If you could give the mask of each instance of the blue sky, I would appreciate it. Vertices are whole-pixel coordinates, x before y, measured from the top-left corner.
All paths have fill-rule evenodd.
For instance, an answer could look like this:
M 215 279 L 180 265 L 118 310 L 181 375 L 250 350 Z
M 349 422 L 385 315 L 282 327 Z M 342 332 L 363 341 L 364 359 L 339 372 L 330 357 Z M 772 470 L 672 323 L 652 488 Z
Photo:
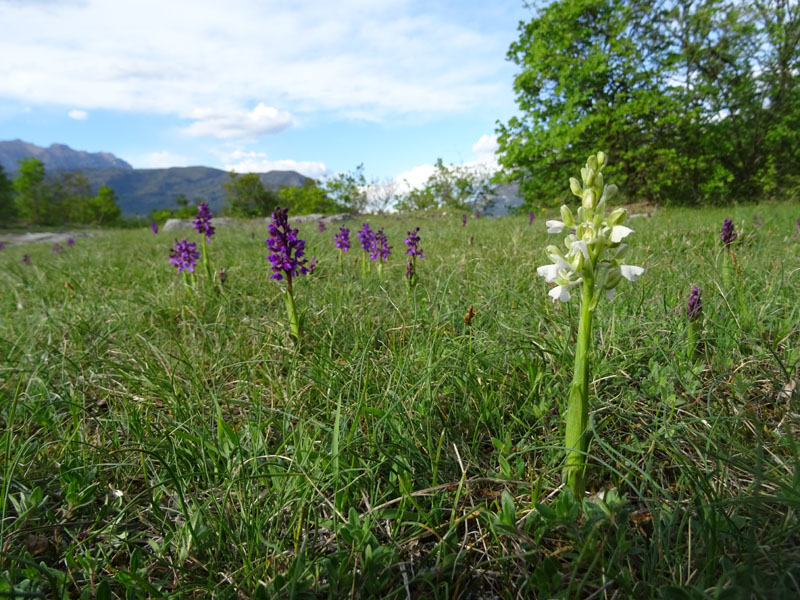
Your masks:
M 111 152 L 138 168 L 201 165 L 245 172 L 292 168 L 315 178 L 350 170 L 362 162 L 368 179 L 422 179 L 439 156 L 447 163 L 493 163 L 495 121 L 507 121 L 516 111 L 511 85 L 516 67 L 504 59 L 510 43 L 517 38 L 517 23 L 532 16 L 521 0 L 466 1 L 404 0 L 273 1 L 253 0 L 0 0 L 0 140 L 20 139 L 45 146 L 58 141 L 79 150 Z

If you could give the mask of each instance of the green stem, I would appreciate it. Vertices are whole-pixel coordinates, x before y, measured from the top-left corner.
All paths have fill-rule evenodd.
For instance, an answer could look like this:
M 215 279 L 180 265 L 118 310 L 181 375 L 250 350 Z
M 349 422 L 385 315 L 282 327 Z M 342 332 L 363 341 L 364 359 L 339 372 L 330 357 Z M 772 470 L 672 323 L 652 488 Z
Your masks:
M 207 241 L 205 236 L 203 236 L 202 241 L 202 254 L 205 271 L 208 279 L 209 285 L 213 284 L 213 276 L 211 270 L 210 264 L 208 259 L 207 246 Z
M 700 326 L 699 321 L 690 321 L 688 328 L 688 338 L 687 357 L 692 361 L 696 361 L 700 354 L 699 331 Z
M 578 501 L 583 497 L 585 488 L 584 477 L 588 439 L 586 430 L 588 422 L 588 402 L 591 341 L 592 337 L 591 330 L 593 313 L 590 307 L 593 294 L 594 282 L 586 277 L 582 285 L 581 310 L 575 359 L 573 380 L 571 385 L 567 408 L 565 433 L 566 461 L 564 472 L 564 479 Z
M 343 257 L 344 253 L 340 248 L 338 259 L 340 274 L 344 275 Z
M 287 276 L 287 287 L 284 293 L 284 298 L 288 314 L 291 334 L 298 342 L 300 338 L 300 330 L 299 321 L 292 293 L 292 283 L 291 278 Z
M 367 272 L 367 268 L 368 256 L 366 251 L 363 251 L 362 262 L 362 277 L 366 279 Z

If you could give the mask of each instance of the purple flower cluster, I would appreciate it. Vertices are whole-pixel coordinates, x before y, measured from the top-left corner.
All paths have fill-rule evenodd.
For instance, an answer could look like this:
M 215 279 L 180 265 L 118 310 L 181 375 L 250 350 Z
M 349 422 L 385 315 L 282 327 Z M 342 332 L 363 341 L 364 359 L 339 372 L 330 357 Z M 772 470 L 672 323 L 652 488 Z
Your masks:
M 389 246 L 387 238 L 381 227 L 374 235 L 370 252 L 370 260 L 380 259 L 381 261 L 386 262 L 391 252 L 392 246 Z
M 154 221 L 153 220 L 150 224 L 150 227 L 153 234 L 156 235 L 158 232 L 158 226 L 156 222 Z
M 529 214 L 529 226 L 532 225 L 532 224 L 535 219 L 535 215 L 533 211 L 530 211 Z
M 6 247 L 4 242 L 0 241 L 0 250 L 6 249 L 4 248 Z
M 334 238 L 336 247 L 342 252 L 347 252 L 350 248 L 350 241 L 349 236 L 350 232 L 349 228 L 341 227 L 340 226 L 339 233 L 334 234 Z
M 173 264 L 176 268 L 178 273 L 183 272 L 189 272 L 193 274 L 196 262 L 200 255 L 196 248 L 195 242 L 188 242 L 185 237 L 181 242 L 175 241 L 175 247 L 170 249 L 170 255 L 169 262 Z
M 414 257 L 424 258 L 425 254 L 419 249 L 418 244 L 420 240 L 418 233 L 420 228 L 416 227 L 413 231 L 407 231 L 408 237 L 404 241 L 407 247 L 407 250 L 405 254 Z
M 63 247 L 62 247 L 60 243 L 55 243 L 52 247 L 51 249 L 51 253 L 55 254 L 59 254 L 64 252 L 65 251 Z
M 304 256 L 305 250 L 305 241 L 298 238 L 298 229 L 290 227 L 288 221 L 288 209 L 282 209 L 277 206 L 272 214 L 272 221 L 269 226 L 270 237 L 266 241 L 271 252 L 267 259 L 273 264 L 271 268 L 273 272 L 271 279 L 282 280 L 285 276 L 290 286 L 293 277 L 307 274 L 310 270 L 305 266 L 308 261 Z
M 688 301 L 687 310 L 687 315 L 690 322 L 694 322 L 698 320 L 702 313 L 702 308 L 701 289 L 695 285 L 692 285 Z
M 66 245 L 69 247 L 75 246 L 75 240 L 72 238 L 68 238 L 66 242 Z
M 324 221 L 320 219 L 318 222 L 318 230 L 319 232 L 323 232 L 326 231 L 326 225 Z
M 734 232 L 734 226 L 732 220 L 728 218 L 726 218 L 720 233 L 720 236 L 727 250 L 730 248 L 730 244 L 738 237 L 738 234 Z
M 20 261 L 23 264 L 27 265 L 31 265 L 31 261 L 29 255 L 25 254 Z
M 375 233 L 371 229 L 367 222 L 362 224 L 362 228 L 357 234 L 358 237 L 361 243 L 361 248 L 365 251 L 369 251 L 372 247 Z
M 215 228 L 210 223 L 212 216 L 213 216 L 207 204 L 204 202 L 198 205 L 198 213 L 193 222 L 193 226 L 196 231 L 202 235 L 205 235 L 206 241 L 210 241 L 215 232 Z

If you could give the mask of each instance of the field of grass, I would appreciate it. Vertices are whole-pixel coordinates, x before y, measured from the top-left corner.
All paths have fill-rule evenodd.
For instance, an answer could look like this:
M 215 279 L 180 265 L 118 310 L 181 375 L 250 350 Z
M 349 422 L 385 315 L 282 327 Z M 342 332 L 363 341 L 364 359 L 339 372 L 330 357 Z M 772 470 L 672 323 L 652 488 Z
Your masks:
M 395 250 L 381 279 L 374 270 L 365 280 L 350 251 L 343 276 L 338 270 L 332 227 L 320 234 L 314 223 L 299 227 L 320 267 L 294 284 L 304 334 L 297 345 L 290 336 L 279 283 L 269 279 L 264 222 L 220 230 L 209 245 L 211 261 L 228 272 L 224 294 L 188 290 L 167 259 L 172 237 L 143 230 L 110 232 L 53 255 L 47 245 L 0 250 L 0 504 L 0 596 L 34 597 L 415 598 L 800 598 L 800 239 L 792 239 L 800 207 L 795 204 L 695 210 L 664 209 L 650 218 L 631 219 L 630 263 L 647 268 L 638 283 L 623 281 L 613 302 L 602 301 L 595 316 L 590 415 L 591 441 L 586 498 L 577 500 L 561 488 L 563 414 L 571 377 L 578 303 L 553 304 L 535 268 L 546 263 L 544 218 L 471 219 L 462 229 L 459 216 L 368 218 L 374 229 L 383 225 Z M 720 230 L 724 217 L 732 217 L 740 235 L 733 248 L 741 271 L 737 289 L 722 290 Z M 703 288 L 702 359 L 687 359 L 686 300 L 692 283 Z M 425 258 L 418 261 L 419 284 L 406 294 L 403 237 L 418 224 Z M 463 319 L 471 304 L 475 311 L 470 327 Z M 352 245 L 360 222 L 350 222 Z

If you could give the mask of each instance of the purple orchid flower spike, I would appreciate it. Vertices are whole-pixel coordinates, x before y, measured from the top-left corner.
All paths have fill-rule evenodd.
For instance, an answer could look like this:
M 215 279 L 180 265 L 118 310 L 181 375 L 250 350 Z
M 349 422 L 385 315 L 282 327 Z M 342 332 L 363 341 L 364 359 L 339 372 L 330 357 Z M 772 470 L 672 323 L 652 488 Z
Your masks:
M 266 241 L 271 252 L 267 259 L 273 264 L 271 268 L 273 272 L 271 279 L 282 280 L 286 277 L 287 287 L 291 288 L 291 282 L 294 277 L 307 274 L 309 270 L 306 266 L 308 259 L 304 258 L 305 250 L 305 241 L 298 238 L 299 229 L 289 227 L 288 218 L 288 209 L 282 209 L 277 206 L 272 214 L 272 222 L 269 226 L 270 237 Z
M 529 214 L 529 226 L 532 225 L 532 224 L 535 219 L 535 215 L 533 211 L 530 211 Z
M 324 221 L 320 219 L 318 222 L 318 230 L 319 232 L 323 232 L 326 231 L 326 225 Z
M 198 213 L 193 222 L 193 226 L 196 231 L 202 235 L 205 235 L 206 241 L 210 241 L 215 232 L 215 228 L 211 224 L 212 214 L 208 206 L 204 201 L 198 205 Z
M 185 272 L 190 273 L 194 273 L 196 262 L 200 255 L 196 248 L 195 242 L 189 242 L 185 237 L 183 240 L 179 242 L 175 239 L 175 247 L 170 249 L 170 255 L 169 262 L 175 266 L 178 273 Z
M 74 239 L 72 238 L 68 238 L 66 242 L 66 245 L 70 247 L 75 246 L 76 243 Z
M 25 254 L 20 261 L 23 264 L 27 265 L 31 265 L 31 261 L 29 255 Z
M 150 224 L 150 226 L 151 230 L 154 235 L 158 234 L 158 230 L 159 231 L 157 223 L 154 221 L 153 220 Z
M 694 322 L 698 320 L 702 313 L 702 289 L 692 284 L 687 306 L 687 315 L 690 322 Z
M 726 218 L 720 233 L 720 236 L 726 248 L 726 249 L 730 249 L 731 244 L 738 236 L 738 234 L 734 232 L 734 227 L 733 222 L 730 218 Z
M 464 214 L 462 216 L 462 227 L 465 227 L 467 223 L 467 216 L 468 215 Z

